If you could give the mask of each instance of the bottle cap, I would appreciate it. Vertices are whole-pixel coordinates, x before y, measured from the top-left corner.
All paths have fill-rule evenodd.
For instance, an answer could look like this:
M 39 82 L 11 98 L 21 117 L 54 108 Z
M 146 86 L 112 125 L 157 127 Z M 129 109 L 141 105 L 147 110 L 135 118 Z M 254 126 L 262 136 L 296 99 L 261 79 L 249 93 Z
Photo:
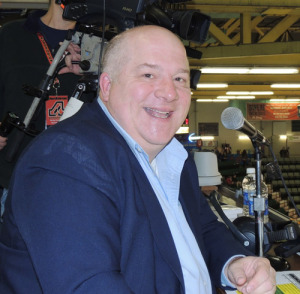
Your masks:
M 247 174 L 255 174 L 256 173 L 255 168 L 247 168 L 246 171 Z

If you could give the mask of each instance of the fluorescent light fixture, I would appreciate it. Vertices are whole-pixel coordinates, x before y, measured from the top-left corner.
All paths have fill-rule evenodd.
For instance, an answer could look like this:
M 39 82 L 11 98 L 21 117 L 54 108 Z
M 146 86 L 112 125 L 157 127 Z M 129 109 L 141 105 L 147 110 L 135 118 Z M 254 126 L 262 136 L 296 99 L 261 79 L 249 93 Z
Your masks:
M 234 99 L 237 97 L 235 96 L 228 96 L 220 95 L 222 96 L 218 96 L 215 98 L 220 99 Z
M 212 136 L 194 136 L 190 138 L 192 139 L 190 140 L 200 140 L 198 139 L 207 140 L 214 140 L 214 137 Z
M 213 102 L 227 102 L 230 100 L 226 99 L 213 99 L 212 103 Z
M 279 138 L 283 140 L 286 140 L 287 139 L 287 135 L 280 135 Z
M 275 84 L 271 84 L 271 88 L 300 88 L 300 84 L 292 83 L 273 83 Z
M 189 127 L 181 127 L 177 130 L 176 134 L 184 134 L 189 133 Z
M 272 91 L 252 91 L 251 90 L 250 95 L 272 95 L 275 93 Z
M 235 96 L 236 98 L 234 99 L 255 99 L 255 96 L 251 95 L 247 96 Z
M 257 67 L 253 68 L 243 67 L 204 67 L 200 69 L 202 74 L 254 74 L 296 74 L 300 71 L 296 68 L 281 68 L 261 67 L 262 68 Z
M 239 138 L 241 140 L 250 140 L 250 138 L 248 136 L 244 135 L 240 135 Z
M 255 96 L 251 95 L 247 96 L 238 95 L 240 96 L 217 96 L 217 99 L 255 99 Z
M 230 100 L 226 99 L 198 99 L 195 101 L 200 102 L 227 102 Z
M 230 91 L 226 92 L 226 95 L 272 95 L 275 93 L 272 91 Z
M 299 99 L 297 98 L 289 98 L 291 99 L 287 98 L 289 99 L 270 99 L 270 102 L 300 102 L 300 97 Z
M 214 100 L 212 99 L 198 99 L 195 101 L 200 102 L 211 102 Z
M 196 141 L 200 139 L 205 140 L 214 140 L 214 136 L 195 136 L 195 133 L 191 133 L 189 136 L 188 140 L 191 142 Z
M 228 86 L 228 84 L 226 83 L 198 83 L 197 86 L 197 88 L 227 88 Z
M 248 68 L 230 67 L 203 67 L 205 68 L 201 68 L 201 73 L 208 74 L 247 74 L 248 70 L 249 70 Z
M 252 68 L 249 73 L 252 74 L 296 74 L 300 71 L 296 68 Z

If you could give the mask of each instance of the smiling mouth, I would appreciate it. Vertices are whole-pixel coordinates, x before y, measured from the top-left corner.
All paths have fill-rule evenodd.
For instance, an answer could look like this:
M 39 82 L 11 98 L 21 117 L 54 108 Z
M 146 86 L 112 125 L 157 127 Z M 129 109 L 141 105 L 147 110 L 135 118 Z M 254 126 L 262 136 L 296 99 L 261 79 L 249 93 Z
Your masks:
M 146 112 L 152 116 L 159 118 L 164 118 L 164 119 L 169 117 L 171 114 L 171 112 L 169 112 L 159 111 L 159 110 L 147 107 L 145 107 Z

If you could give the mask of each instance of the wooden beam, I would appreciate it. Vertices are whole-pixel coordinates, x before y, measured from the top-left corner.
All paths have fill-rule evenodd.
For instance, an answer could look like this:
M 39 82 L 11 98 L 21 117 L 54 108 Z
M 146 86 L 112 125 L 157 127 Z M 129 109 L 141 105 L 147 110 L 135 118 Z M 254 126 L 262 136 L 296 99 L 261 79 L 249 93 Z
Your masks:
M 259 28 L 257 26 L 259 23 L 263 21 L 265 17 L 258 15 L 260 16 L 257 16 L 253 19 L 251 24 L 252 28 L 253 29 L 257 31 L 261 36 L 264 36 L 264 32 Z
M 259 7 L 259 6 L 280 7 L 295 7 L 300 6 L 300 0 L 275 0 L 277 1 L 271 0 L 249 0 L 245 1 L 237 0 L 194 0 L 190 2 L 189 3 L 189 4 L 200 5 L 224 5 L 229 6 L 227 5 L 234 6 L 255 6 Z
M 299 18 L 299 16 L 297 15 L 288 15 L 281 21 L 271 30 L 257 43 L 260 43 L 275 42 L 284 32 L 288 30 L 288 28 L 294 24 Z
M 209 28 L 209 32 L 215 39 L 219 41 L 224 45 L 233 45 L 234 43 L 228 36 L 213 23 L 211 23 Z
M 236 20 L 235 18 L 232 18 L 228 20 L 221 28 L 227 31 L 232 25 Z M 228 36 L 228 33 L 227 34 Z
M 300 15 L 300 8 L 270 8 L 262 12 L 263 15 L 282 16 L 285 15 Z
M 229 27 L 228 28 L 226 31 L 226 35 L 228 36 L 234 31 L 240 27 L 240 19 L 236 19 L 233 24 Z
M 251 22 L 251 15 L 248 13 L 245 13 L 241 14 L 241 43 L 244 44 L 251 44 L 251 31 L 252 27 Z
M 198 48 L 203 54 L 201 60 L 219 58 L 224 58 L 222 59 L 231 58 L 236 58 L 252 56 L 265 56 L 274 55 L 299 54 L 300 50 L 300 41 L 295 41 L 291 42 L 282 42 L 270 43 L 250 44 L 246 44 L 242 45 L 210 47 L 202 48 Z

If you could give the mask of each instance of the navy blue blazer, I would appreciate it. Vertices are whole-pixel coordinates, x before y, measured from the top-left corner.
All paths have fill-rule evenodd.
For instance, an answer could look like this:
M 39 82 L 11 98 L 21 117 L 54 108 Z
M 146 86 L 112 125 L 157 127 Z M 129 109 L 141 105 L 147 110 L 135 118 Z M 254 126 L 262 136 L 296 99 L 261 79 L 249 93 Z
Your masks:
M 0 293 L 36 294 L 41 293 L 60 294 L 77 293 L 92 294 L 96 293 L 115 294 L 131 293 L 144 294 L 171 294 L 184 293 L 184 281 L 177 253 L 166 219 L 155 194 L 141 167 L 123 138 L 113 126 L 96 101 L 90 104 L 85 104 L 77 114 L 70 118 L 57 124 L 37 137 L 19 160 L 10 189 L 0 242 Z M 199 189 L 197 172 L 193 159 L 189 157 L 184 165 L 180 186 L 180 200 L 187 220 L 195 236 L 210 272 L 213 290 L 221 285 L 220 277 L 223 264 L 234 254 L 245 254 L 243 247 L 238 244 L 223 224 L 218 221 Z

